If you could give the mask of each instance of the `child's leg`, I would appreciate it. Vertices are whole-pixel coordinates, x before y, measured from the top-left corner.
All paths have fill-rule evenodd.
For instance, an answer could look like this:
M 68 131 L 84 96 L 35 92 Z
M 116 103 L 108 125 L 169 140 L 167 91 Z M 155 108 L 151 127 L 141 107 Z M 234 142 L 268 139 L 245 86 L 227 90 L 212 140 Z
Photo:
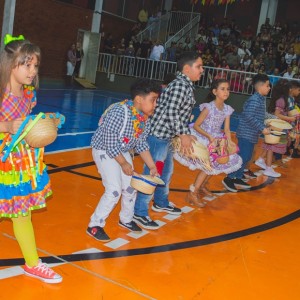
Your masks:
M 18 242 L 22 252 L 24 258 L 27 265 L 30 267 L 36 266 L 38 263 L 39 258 L 37 252 L 35 239 L 34 232 L 31 220 L 31 214 L 30 212 L 28 216 L 20 216 L 17 218 L 12 218 L 13 224 L 13 228 L 15 236 Z
M 266 157 L 266 165 L 269 167 L 273 166 L 272 165 L 273 155 L 273 151 L 271 150 L 267 150 Z
M 190 204 L 194 205 L 198 207 L 204 207 L 205 205 L 205 203 L 199 200 L 199 193 L 200 189 L 204 182 L 207 176 L 207 175 L 205 172 L 201 171 L 197 176 L 194 183 L 190 186 L 190 190 L 186 196 L 185 200 Z
M 119 200 L 121 195 L 121 176 L 122 170 L 120 166 L 115 159 L 111 159 L 104 151 L 93 149 L 92 154 L 93 154 L 93 158 L 97 166 L 98 170 L 101 175 L 102 179 L 102 183 L 105 187 L 105 191 L 100 200 L 90 220 L 89 227 L 93 227 L 97 226 L 104 227 L 106 223 L 106 220 L 109 215 Z
M 121 177 L 122 191 L 121 206 L 121 210 L 119 215 L 120 217 L 120 221 L 125 224 L 129 223 L 133 220 L 135 201 L 136 199 L 137 191 L 133 188 L 130 186 L 131 176 L 130 176 L 125 175 L 122 171 Z M 129 153 L 125 153 L 124 156 L 128 162 L 132 165 L 132 159 Z

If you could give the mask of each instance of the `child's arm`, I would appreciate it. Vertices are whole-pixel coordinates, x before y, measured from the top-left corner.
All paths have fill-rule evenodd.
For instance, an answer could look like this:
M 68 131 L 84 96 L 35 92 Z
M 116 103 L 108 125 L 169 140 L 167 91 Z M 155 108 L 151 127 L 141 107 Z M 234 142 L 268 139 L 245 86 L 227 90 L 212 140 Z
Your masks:
M 199 133 L 204 136 L 208 138 L 211 143 L 214 139 L 214 138 L 200 127 L 201 125 L 208 115 L 209 112 L 207 108 L 204 108 L 195 122 L 193 128 Z
M 131 165 L 125 158 L 122 153 L 121 155 L 121 153 L 115 157 L 114 158 L 120 165 L 122 169 L 123 173 L 129 176 L 132 176 L 133 174 L 133 169 Z
M 283 115 L 280 113 L 280 109 L 278 109 L 276 108 L 275 112 L 275 116 L 278 117 L 278 118 L 288 122 L 294 122 L 296 121 L 296 117 L 291 117 Z
M 230 116 L 228 116 L 225 118 L 224 127 L 224 131 L 226 138 L 227 136 L 228 141 L 231 141 L 231 137 L 230 124 Z
M 147 150 L 142 152 L 141 151 L 140 155 L 142 159 L 148 167 L 150 171 L 150 175 L 155 176 L 159 176 L 159 174 L 158 172 L 155 164 L 149 150 Z
M 15 134 L 17 131 L 19 127 L 20 127 L 24 120 L 21 118 L 17 118 L 17 119 L 10 121 L 8 121 L 0 122 L 0 132 L 4 133 L 8 133 Z

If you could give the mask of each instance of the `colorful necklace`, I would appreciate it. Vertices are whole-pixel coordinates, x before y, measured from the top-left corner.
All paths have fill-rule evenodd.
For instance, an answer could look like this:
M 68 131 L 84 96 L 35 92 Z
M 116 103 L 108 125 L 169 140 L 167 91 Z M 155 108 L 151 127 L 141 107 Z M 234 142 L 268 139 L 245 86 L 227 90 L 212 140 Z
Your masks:
M 132 118 L 131 118 L 134 130 L 134 137 L 137 138 L 142 134 L 145 128 L 145 124 L 147 119 L 147 116 L 145 115 L 140 111 L 134 107 L 134 104 L 132 100 L 127 100 L 127 99 L 120 103 L 123 105 L 124 103 L 130 109 L 132 114 Z

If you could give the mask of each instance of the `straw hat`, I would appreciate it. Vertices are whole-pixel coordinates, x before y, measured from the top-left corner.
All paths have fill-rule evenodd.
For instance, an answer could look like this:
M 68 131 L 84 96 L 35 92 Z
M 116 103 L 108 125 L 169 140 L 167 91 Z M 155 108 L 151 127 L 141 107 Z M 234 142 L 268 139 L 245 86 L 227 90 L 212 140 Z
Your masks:
M 38 120 L 34 119 L 30 120 L 25 128 L 25 131 L 28 130 L 28 132 L 24 139 L 32 147 L 37 148 L 41 148 L 46 146 L 52 143 L 56 139 L 58 127 L 60 127 L 64 122 L 64 116 L 60 114 L 56 113 L 44 113 Z
M 146 194 L 153 194 L 157 185 L 163 185 L 165 184 L 163 180 L 162 180 L 158 177 L 157 176 L 153 177 L 150 175 L 143 175 L 135 173 L 132 177 L 131 180 L 131 186 L 138 191 L 143 193 Z
M 278 144 L 280 140 L 280 136 L 286 133 L 283 133 L 279 131 L 271 131 L 271 133 L 267 135 L 265 135 L 265 143 L 268 144 Z
M 277 131 L 287 130 L 292 128 L 292 125 L 285 121 L 280 119 L 267 119 L 266 121 L 265 119 L 265 124 L 270 125 L 275 129 L 275 127 Z
M 187 153 L 183 153 L 181 147 L 181 141 L 179 137 L 175 137 L 172 141 L 172 144 L 174 151 L 178 152 L 179 155 L 187 159 L 189 159 L 197 161 L 197 160 L 202 164 L 204 168 L 210 171 L 212 170 L 210 162 L 209 153 L 209 152 L 206 146 L 202 144 L 197 140 L 193 140 L 193 147 L 194 151 L 188 154 Z

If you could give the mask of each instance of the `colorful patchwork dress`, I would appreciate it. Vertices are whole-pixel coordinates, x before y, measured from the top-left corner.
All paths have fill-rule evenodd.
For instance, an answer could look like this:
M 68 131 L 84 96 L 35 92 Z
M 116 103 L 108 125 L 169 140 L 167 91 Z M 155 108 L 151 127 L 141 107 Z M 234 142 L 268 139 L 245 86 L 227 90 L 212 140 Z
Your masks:
M 0 132 L 0 217 L 14 218 L 20 216 L 24 216 L 28 215 L 29 211 L 46 207 L 45 198 L 52 194 L 49 178 L 46 170 L 46 166 L 43 162 L 43 148 L 32 148 L 23 140 L 14 147 L 5 161 L 3 161 L 3 157 L 6 152 L 13 137 L 10 133 L 4 133 Z M 11 121 L 18 118 L 24 118 L 29 115 L 32 109 L 36 104 L 36 93 L 33 87 L 24 86 L 24 93 L 23 97 L 19 97 L 15 96 L 8 91 L 5 91 L 2 103 L 0 109 L 0 122 Z

